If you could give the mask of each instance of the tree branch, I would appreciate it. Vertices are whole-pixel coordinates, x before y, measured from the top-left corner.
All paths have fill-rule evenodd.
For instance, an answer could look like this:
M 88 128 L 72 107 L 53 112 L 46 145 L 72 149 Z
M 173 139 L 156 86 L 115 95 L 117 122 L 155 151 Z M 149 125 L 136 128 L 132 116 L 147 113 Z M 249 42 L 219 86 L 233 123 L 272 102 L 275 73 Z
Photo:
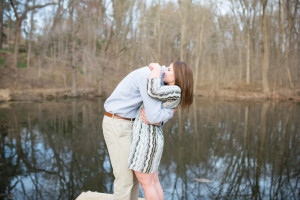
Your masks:
M 46 7 L 46 6 L 51 5 L 55 5 L 58 4 L 54 2 L 45 4 L 43 5 L 38 5 L 27 7 L 26 8 L 22 13 L 21 18 L 18 14 L 17 9 L 13 1 L 14 0 L 10 0 L 10 3 L 14 11 L 17 21 L 19 20 L 23 21 L 26 17 L 27 13 L 28 12 L 35 9 L 40 8 Z
M 55 5 L 58 3 L 51 2 L 53 3 L 49 3 L 42 5 L 34 5 L 36 6 L 27 7 L 24 11 L 21 17 L 19 18 L 24 19 L 25 19 L 27 14 L 27 12 L 32 11 L 30 10 L 34 10 L 38 8 L 43 8 L 49 5 Z M 11 1 L 13 0 L 9 0 Z
M 13 8 L 15 15 L 18 20 L 19 16 L 17 12 L 17 10 L 12 0 L 10 0 L 10 3 Z

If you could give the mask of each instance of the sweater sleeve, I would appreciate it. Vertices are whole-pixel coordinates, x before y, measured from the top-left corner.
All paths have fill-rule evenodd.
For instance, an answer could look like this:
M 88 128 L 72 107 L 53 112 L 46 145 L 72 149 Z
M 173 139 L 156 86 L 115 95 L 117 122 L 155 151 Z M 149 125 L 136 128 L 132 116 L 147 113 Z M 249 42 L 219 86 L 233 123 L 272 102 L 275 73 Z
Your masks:
M 147 92 L 149 96 L 155 99 L 165 101 L 173 101 L 177 100 L 181 98 L 181 88 L 176 85 L 169 85 L 161 86 L 161 78 L 159 77 L 153 77 L 155 78 L 148 79 L 147 86 Z

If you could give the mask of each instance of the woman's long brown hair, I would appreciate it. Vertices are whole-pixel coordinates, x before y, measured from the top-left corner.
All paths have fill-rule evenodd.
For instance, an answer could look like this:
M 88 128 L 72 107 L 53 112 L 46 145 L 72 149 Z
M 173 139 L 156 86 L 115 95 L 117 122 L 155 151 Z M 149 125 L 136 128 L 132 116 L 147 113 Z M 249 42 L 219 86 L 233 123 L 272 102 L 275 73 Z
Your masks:
M 181 101 L 180 106 L 182 109 L 183 110 L 187 108 L 192 104 L 193 100 L 193 74 L 191 68 L 184 62 L 180 61 L 177 61 L 173 62 L 173 68 L 175 75 L 175 85 L 179 86 L 181 89 Z

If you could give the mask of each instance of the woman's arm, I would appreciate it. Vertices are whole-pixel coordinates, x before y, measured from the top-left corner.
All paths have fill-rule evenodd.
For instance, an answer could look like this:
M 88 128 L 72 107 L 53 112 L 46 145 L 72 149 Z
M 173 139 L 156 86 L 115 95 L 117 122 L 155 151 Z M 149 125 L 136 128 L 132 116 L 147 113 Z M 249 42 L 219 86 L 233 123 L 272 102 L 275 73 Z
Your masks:
M 156 77 L 161 77 L 161 73 L 162 69 L 160 65 L 157 63 L 150 63 L 149 66 L 150 71 L 151 69 L 151 73 L 148 79 L 150 79 Z
M 148 78 L 147 89 L 148 95 L 153 98 L 159 100 L 166 101 L 170 101 L 180 99 L 181 95 L 181 92 L 180 87 L 179 87 L 175 85 L 171 85 L 161 86 L 161 78 L 159 77 L 156 77 L 152 78 Z
M 144 102 L 145 111 L 147 119 L 151 124 L 159 122 L 166 121 L 171 118 L 172 118 L 174 111 L 174 109 L 169 109 L 162 106 L 162 102 L 163 101 L 152 98 L 148 95 L 147 88 L 147 84 L 148 78 L 151 72 L 147 69 L 145 68 L 142 72 L 132 79 L 136 82 L 137 88 L 135 88 L 139 91 L 142 98 L 143 104 Z
M 149 96 L 158 100 L 169 101 L 173 101 L 177 99 L 180 99 L 181 95 L 181 91 L 179 87 L 175 85 L 169 86 L 161 86 L 161 66 L 157 63 L 150 63 L 149 67 L 151 71 L 151 73 L 148 79 L 147 87 L 147 91 Z

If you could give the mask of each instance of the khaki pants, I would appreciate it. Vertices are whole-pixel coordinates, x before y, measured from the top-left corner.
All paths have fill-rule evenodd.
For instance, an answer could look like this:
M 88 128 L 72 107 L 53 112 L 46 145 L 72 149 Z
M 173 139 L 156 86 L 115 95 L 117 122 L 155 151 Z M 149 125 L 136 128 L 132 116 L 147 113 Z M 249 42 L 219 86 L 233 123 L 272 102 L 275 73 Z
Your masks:
M 133 171 L 128 168 L 128 159 L 129 155 L 132 136 L 132 130 L 133 122 L 127 120 L 107 117 L 108 116 L 104 116 L 103 121 L 103 131 L 104 137 L 108 150 L 113 170 L 114 178 L 115 176 L 114 185 L 114 200 L 137 200 L 138 198 L 139 183 L 134 174 Z

